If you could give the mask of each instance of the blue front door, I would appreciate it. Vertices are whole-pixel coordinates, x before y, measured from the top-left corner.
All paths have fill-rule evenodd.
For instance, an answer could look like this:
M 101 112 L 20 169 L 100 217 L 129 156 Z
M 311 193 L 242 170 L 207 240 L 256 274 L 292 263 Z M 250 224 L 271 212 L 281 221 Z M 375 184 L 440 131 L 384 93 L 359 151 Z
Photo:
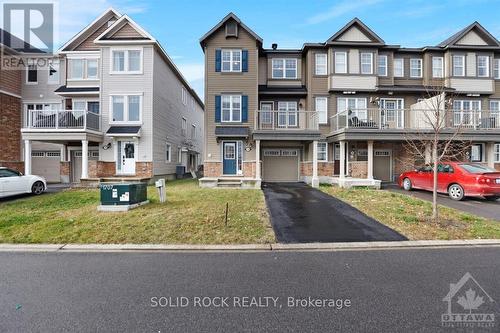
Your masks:
M 236 142 L 224 142 L 223 147 L 223 174 L 226 175 L 236 175 L 237 171 L 237 157 Z

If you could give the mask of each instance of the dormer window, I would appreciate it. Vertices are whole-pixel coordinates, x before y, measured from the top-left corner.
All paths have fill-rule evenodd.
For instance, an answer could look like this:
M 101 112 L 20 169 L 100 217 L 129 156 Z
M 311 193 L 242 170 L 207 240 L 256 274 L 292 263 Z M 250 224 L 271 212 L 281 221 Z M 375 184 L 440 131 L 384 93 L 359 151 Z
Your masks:
M 238 33 L 238 26 L 236 22 L 234 21 L 230 21 L 226 23 L 226 37 L 237 37 Z

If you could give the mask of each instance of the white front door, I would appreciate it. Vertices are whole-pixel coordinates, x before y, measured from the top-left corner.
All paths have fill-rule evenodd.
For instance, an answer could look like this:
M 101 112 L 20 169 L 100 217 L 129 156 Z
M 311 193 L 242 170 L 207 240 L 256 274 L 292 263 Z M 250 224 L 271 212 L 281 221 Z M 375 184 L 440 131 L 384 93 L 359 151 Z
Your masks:
M 135 145 L 133 141 L 118 141 L 118 154 L 119 159 L 117 163 L 118 171 L 117 173 L 124 174 L 135 174 L 135 155 L 136 157 Z

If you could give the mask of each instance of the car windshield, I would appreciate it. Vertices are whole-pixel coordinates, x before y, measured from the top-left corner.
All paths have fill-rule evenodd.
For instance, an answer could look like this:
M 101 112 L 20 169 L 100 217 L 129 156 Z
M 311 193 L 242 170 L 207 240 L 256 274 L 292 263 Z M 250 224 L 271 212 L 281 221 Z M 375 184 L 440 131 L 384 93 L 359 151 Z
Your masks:
M 478 174 L 481 173 L 496 172 L 498 171 L 494 169 L 489 167 L 477 164 L 460 164 L 459 166 L 463 169 L 470 173 Z

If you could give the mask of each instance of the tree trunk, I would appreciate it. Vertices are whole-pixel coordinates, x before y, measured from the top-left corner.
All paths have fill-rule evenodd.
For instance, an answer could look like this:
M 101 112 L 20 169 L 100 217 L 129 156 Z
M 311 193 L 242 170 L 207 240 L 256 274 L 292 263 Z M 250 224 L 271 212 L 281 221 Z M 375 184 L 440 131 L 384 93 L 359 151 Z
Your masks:
M 432 155 L 433 167 L 433 190 L 432 211 L 432 220 L 436 222 L 437 222 L 438 218 L 437 192 L 438 182 L 438 164 L 439 160 L 438 156 L 437 145 L 438 144 L 437 140 L 434 140 L 433 145 Z

